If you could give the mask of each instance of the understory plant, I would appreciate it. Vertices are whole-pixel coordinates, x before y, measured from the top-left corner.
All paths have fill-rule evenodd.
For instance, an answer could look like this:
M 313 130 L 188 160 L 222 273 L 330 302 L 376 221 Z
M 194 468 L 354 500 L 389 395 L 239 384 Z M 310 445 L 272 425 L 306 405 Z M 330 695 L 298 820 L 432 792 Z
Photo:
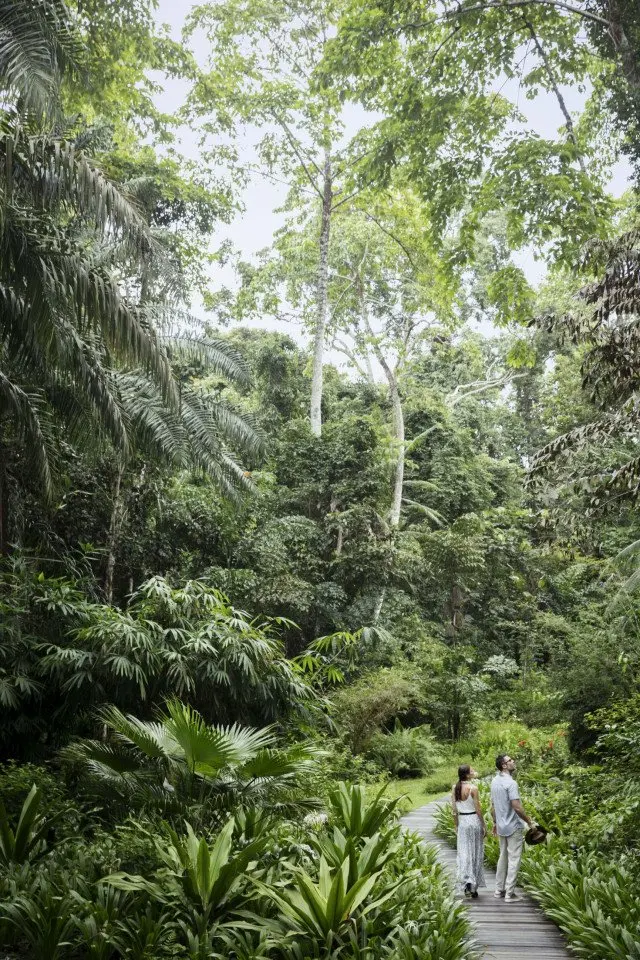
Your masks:
M 325 815 L 315 815 L 316 825 L 286 820 L 283 812 L 252 807 L 236 810 L 222 825 L 196 830 L 188 823 L 176 830 L 149 816 L 139 828 L 152 846 L 139 872 L 118 869 L 104 873 L 94 841 L 88 841 L 94 857 L 85 858 L 82 840 L 53 849 L 45 859 L 11 866 L 0 880 L 0 944 L 8 950 L 49 960 L 70 956 L 95 960 L 164 960 L 169 957 L 196 960 L 224 957 L 233 960 L 384 960 L 401 960 L 418 956 L 423 960 L 471 960 L 468 923 L 431 851 L 399 829 L 394 804 L 379 792 L 368 797 L 364 787 L 342 783 L 335 786 Z M 107 845 L 104 863 L 115 851 Z
M 272 805 L 290 799 L 306 773 L 310 772 L 321 754 L 315 746 L 302 743 L 279 747 L 272 729 L 257 730 L 236 725 L 226 727 L 210 725 L 191 706 L 172 699 L 153 721 L 143 721 L 132 715 L 125 715 L 115 707 L 104 708 L 99 717 L 108 735 L 106 739 L 80 741 L 65 750 L 65 756 L 85 770 L 93 784 L 105 798 L 126 805 L 141 805 L 176 813 L 203 808 L 211 816 L 236 806 L 251 806 L 269 801 Z
M 433 772 L 441 758 L 441 754 L 427 728 L 419 727 L 405 728 L 397 721 L 391 733 L 379 732 L 373 735 L 368 745 L 367 754 L 379 767 L 395 777 L 417 777 Z

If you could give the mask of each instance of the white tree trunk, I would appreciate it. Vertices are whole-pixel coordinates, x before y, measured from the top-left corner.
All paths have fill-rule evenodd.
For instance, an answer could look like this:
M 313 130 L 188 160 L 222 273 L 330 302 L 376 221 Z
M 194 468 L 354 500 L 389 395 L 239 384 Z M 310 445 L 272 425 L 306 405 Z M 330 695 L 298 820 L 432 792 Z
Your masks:
M 396 373 L 391 367 L 383 353 L 373 333 L 367 312 L 362 284 L 360 284 L 361 311 L 362 321 L 371 341 L 374 353 L 384 372 L 388 385 L 393 414 L 393 436 L 396 449 L 396 457 L 391 505 L 389 513 L 389 523 L 392 528 L 397 528 L 400 520 L 404 477 L 405 455 L 405 429 L 402 405 Z
M 322 428 L 322 417 L 321 408 L 323 388 L 323 356 L 326 324 L 328 309 L 328 280 L 329 246 L 333 195 L 331 161 L 327 151 L 325 155 L 321 228 L 319 242 L 319 255 L 317 281 L 317 301 L 316 324 L 314 340 L 312 382 L 311 389 L 310 424 L 314 435 L 321 436 Z
M 112 508 L 108 538 L 108 547 L 104 589 L 106 602 L 111 605 L 113 598 L 113 591 L 116 555 L 125 514 L 125 506 L 122 494 L 122 485 L 125 469 L 124 461 L 119 460 L 117 472 L 114 483 Z
M 359 289 L 361 301 L 362 321 L 371 341 L 373 351 L 385 374 L 387 380 L 393 412 L 393 435 L 396 456 L 391 505 L 389 513 L 389 524 L 393 531 L 398 528 L 400 520 L 404 478 L 405 456 L 405 429 L 402 405 L 396 373 L 391 367 L 383 353 L 373 333 L 367 312 L 363 285 L 359 283 Z M 374 625 L 378 621 L 386 595 L 386 587 L 382 586 L 374 605 L 373 618 Z
M 396 446 L 396 464 L 394 474 L 394 480 L 391 509 L 389 515 L 389 523 L 393 528 L 397 528 L 400 520 L 404 478 L 405 454 L 405 434 L 404 419 L 401 400 L 399 393 L 397 381 L 393 373 L 390 369 L 384 371 L 387 376 L 393 411 L 394 439 Z

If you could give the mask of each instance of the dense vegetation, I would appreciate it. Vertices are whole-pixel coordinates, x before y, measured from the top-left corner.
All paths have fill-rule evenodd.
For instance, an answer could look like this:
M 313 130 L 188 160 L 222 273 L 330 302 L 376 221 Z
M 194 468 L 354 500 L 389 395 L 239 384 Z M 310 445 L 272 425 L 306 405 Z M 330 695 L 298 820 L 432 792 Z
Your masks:
M 405 3 L 234 0 L 191 5 L 180 41 L 158 26 L 153 0 L 0 0 L 0 710 L 0 947 L 8 958 L 233 958 L 237 960 L 465 960 L 473 955 L 467 921 L 432 853 L 399 829 L 397 812 L 448 790 L 459 759 L 488 772 L 502 749 L 520 756 L 525 797 L 554 837 L 525 864 L 523 879 L 584 960 L 640 957 L 640 914 L 633 890 L 638 861 L 640 627 L 638 622 L 640 294 L 637 164 L 640 153 L 640 22 L 634 1 Z M 219 240 L 221 225 L 238 215 L 252 174 L 287 183 L 282 224 L 269 247 L 251 259 Z M 502 81 L 515 78 L 528 97 L 558 111 L 558 136 L 544 139 L 530 124 Z M 632 181 L 621 199 L 610 196 L 611 169 L 621 157 L 632 166 Z M 165 80 L 176 79 L 185 97 L 175 116 L 160 108 Z M 520 264 L 532 253 L 547 266 L 537 287 Z M 199 136 L 198 161 L 182 153 L 184 128 Z M 566 94 L 581 89 L 581 111 L 569 113 Z M 236 279 L 223 286 L 211 264 L 223 264 Z

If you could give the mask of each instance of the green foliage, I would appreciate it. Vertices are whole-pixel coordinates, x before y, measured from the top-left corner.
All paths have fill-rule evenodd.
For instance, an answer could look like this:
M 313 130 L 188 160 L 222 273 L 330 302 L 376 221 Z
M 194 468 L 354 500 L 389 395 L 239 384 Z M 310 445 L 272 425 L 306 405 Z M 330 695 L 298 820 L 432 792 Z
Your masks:
M 604 956 L 621 960 L 640 955 L 640 913 L 637 899 L 633 894 L 634 881 L 632 871 L 619 864 L 603 862 L 602 858 L 592 855 L 583 855 L 574 860 L 571 856 L 537 857 L 526 865 L 526 884 L 546 912 L 566 934 L 572 951 L 579 957 L 589 960 Z
M 190 824 L 186 823 L 186 835 L 183 839 L 171 830 L 171 843 L 158 840 L 158 853 L 166 866 L 158 871 L 155 882 L 144 877 L 125 874 L 113 874 L 105 878 L 105 883 L 126 891 L 145 891 L 158 901 L 169 905 L 178 903 L 182 908 L 187 906 L 197 912 L 198 927 L 205 933 L 213 916 L 229 909 L 229 904 L 237 900 L 237 888 L 244 882 L 246 870 L 265 844 L 260 839 L 248 844 L 239 852 L 232 854 L 232 842 L 235 823 L 232 817 L 220 832 L 212 845 L 204 838 L 197 838 Z
M 0 690 L 2 755 L 54 762 L 6 766 L 0 778 L 0 946 L 12 956 L 263 960 L 467 960 L 473 951 L 462 907 L 453 901 L 436 858 L 396 824 L 398 783 L 379 785 L 380 774 L 430 773 L 408 789 L 448 791 L 460 759 L 489 772 L 499 751 L 518 756 L 526 805 L 554 834 L 524 862 L 523 877 L 586 960 L 637 955 L 639 920 L 629 889 L 637 872 L 640 637 L 635 610 L 636 493 L 638 254 L 636 196 L 613 205 L 604 187 L 619 145 L 610 129 L 619 121 L 630 153 L 637 154 L 637 15 L 630 0 L 590 4 L 585 33 L 575 12 L 553 3 L 422 5 L 298 4 L 237 0 L 194 7 L 184 37 L 208 39 L 206 63 L 156 25 L 152 0 L 1 3 L 0 274 Z M 254 128 L 261 172 L 288 179 L 284 226 L 269 249 L 250 262 L 216 243 L 215 228 L 243 199 L 231 192 L 248 181 L 238 138 Z M 323 371 L 321 437 L 308 427 L 311 354 L 288 336 L 258 329 L 201 334 L 186 307 L 196 290 L 218 323 L 291 319 L 316 334 L 314 392 Z M 528 98 L 544 90 L 566 120 L 557 138 L 531 132 L 497 76 L 513 80 Z M 513 254 L 524 248 L 562 266 L 536 291 Z M 165 115 L 159 96 L 164 76 L 194 83 L 179 117 Z M 197 163 L 177 153 L 178 122 L 203 135 Z M 581 117 L 568 115 L 561 91 L 575 81 L 591 91 Z M 369 111 L 350 143 L 342 135 L 349 97 Z M 493 324 L 525 324 L 540 313 L 551 319 L 532 333 L 483 334 Z M 539 447 L 545 483 L 524 487 L 522 475 Z M 211 290 L 212 277 L 233 261 L 238 289 Z M 328 345 L 348 361 L 348 373 L 317 360 Z M 571 449 L 570 475 L 546 468 Z M 376 779 L 372 797 L 359 781 Z
M 167 702 L 165 713 L 160 713 L 154 722 L 144 722 L 113 707 L 103 709 L 100 719 L 110 736 L 101 740 L 81 741 L 67 748 L 66 755 L 70 760 L 80 763 L 95 781 L 95 788 L 125 803 L 144 803 L 181 811 L 197 803 L 209 811 L 210 818 L 218 811 L 242 804 L 251 805 L 287 799 L 287 790 L 299 783 L 318 758 L 318 752 L 308 745 L 300 744 L 278 749 L 272 731 L 243 728 L 237 725 L 225 728 L 208 725 L 196 711 L 177 700 Z
M 368 745 L 368 755 L 383 769 L 394 777 L 408 776 L 412 777 L 424 775 L 433 771 L 441 759 L 441 755 L 427 727 L 405 728 L 397 721 L 392 732 L 374 734 Z
M 68 894 L 60 894 L 44 875 L 35 879 L 28 892 L 18 894 L 12 902 L 4 902 L 0 907 L 0 916 L 15 930 L 19 940 L 25 942 L 35 955 L 45 960 L 62 960 L 71 943 L 75 924 L 73 919 L 74 899 Z
M 367 675 L 343 688 L 337 690 L 332 697 L 336 718 L 340 728 L 345 734 L 352 749 L 356 752 L 363 750 L 380 728 L 420 703 L 421 693 L 419 686 L 402 668 L 384 668 L 374 673 Z
M 291 710 L 303 712 L 313 707 L 316 698 L 298 669 L 285 658 L 277 621 L 262 618 L 255 620 L 233 607 L 222 593 L 203 581 L 190 581 L 175 589 L 162 577 L 155 577 L 140 586 L 126 611 L 91 601 L 78 582 L 38 575 L 31 578 L 21 573 L 5 575 L 4 620 L 0 641 L 1 667 L 9 719 L 4 736 L 11 736 L 11 716 L 18 732 L 23 733 L 22 702 L 35 702 L 43 712 L 54 699 L 63 719 L 58 731 L 59 742 L 86 720 L 87 708 L 110 702 L 129 710 L 143 700 L 152 708 L 174 693 L 186 698 L 223 722 L 267 723 Z M 37 731 L 42 721 L 34 710 L 30 721 Z
M 42 797 L 41 790 L 33 784 L 25 800 L 14 831 L 4 806 L 0 800 L 0 862 L 5 869 L 14 864 L 20 864 L 39 859 L 47 853 L 50 848 L 49 841 L 55 818 L 46 818 L 39 813 Z
M 365 788 L 361 785 L 351 785 L 341 782 L 328 796 L 332 817 L 341 832 L 348 837 L 370 838 L 385 826 L 392 820 L 397 802 L 384 797 L 384 786 L 372 800 L 367 801 Z
M 640 772 L 638 747 L 640 743 L 640 696 L 636 694 L 629 699 L 615 701 L 608 706 L 597 711 L 588 718 L 589 726 L 600 734 L 595 744 L 595 751 L 603 760 L 614 765 L 619 770 L 632 777 Z
M 301 869 L 293 875 L 293 889 L 284 891 L 280 894 L 267 888 L 260 888 L 277 905 L 286 929 L 295 937 L 315 941 L 330 949 L 335 947 L 346 940 L 355 923 L 357 932 L 359 918 L 380 907 L 384 901 L 382 898 L 370 899 L 366 906 L 361 906 L 372 891 L 379 877 L 379 872 L 362 876 L 349 887 L 349 859 L 345 860 L 335 871 L 331 871 L 325 859 L 321 856 L 317 884 Z M 388 891 L 384 898 L 390 897 L 393 891 Z

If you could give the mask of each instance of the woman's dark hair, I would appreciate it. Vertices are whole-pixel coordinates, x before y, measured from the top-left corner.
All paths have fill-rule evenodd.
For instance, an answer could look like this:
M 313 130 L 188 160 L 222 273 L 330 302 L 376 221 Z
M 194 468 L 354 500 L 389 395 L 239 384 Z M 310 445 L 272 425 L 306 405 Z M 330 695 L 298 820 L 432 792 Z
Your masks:
M 468 780 L 471 769 L 470 764 L 461 764 L 458 769 L 458 780 L 454 789 L 454 798 L 457 802 L 462 800 L 462 783 Z

